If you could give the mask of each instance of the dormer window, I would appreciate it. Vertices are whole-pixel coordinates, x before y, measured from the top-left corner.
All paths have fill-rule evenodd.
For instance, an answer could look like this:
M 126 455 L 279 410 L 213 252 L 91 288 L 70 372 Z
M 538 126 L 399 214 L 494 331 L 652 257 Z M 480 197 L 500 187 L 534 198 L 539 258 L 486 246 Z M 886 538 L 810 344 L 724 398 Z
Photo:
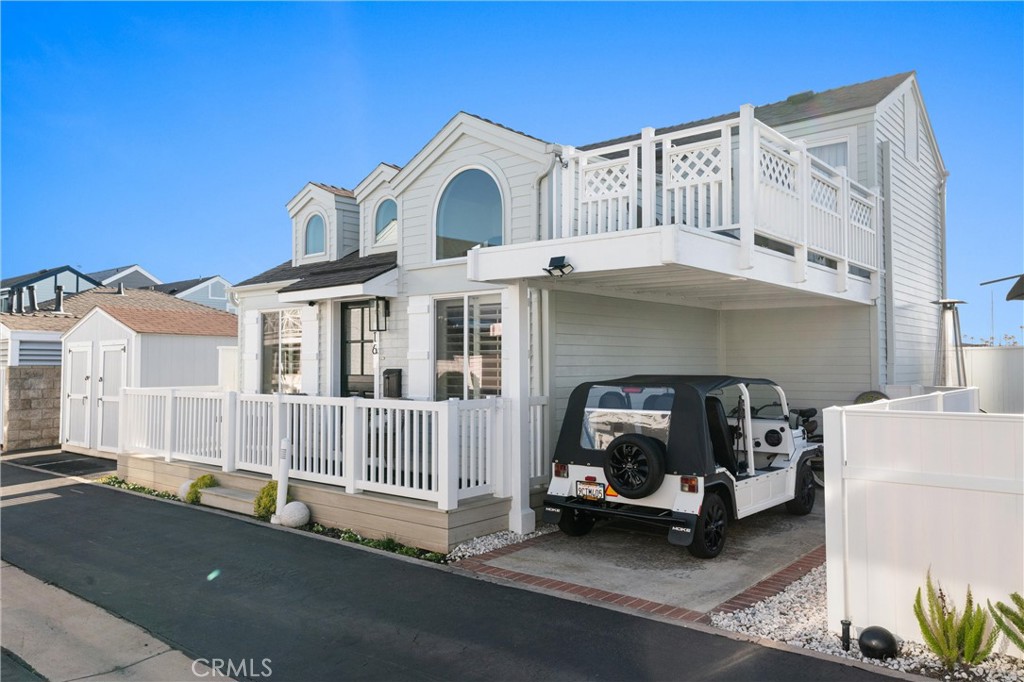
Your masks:
M 396 241 L 397 235 L 397 205 L 395 201 L 391 199 L 386 199 L 379 206 L 376 213 L 375 222 L 375 244 L 386 244 Z
M 455 176 L 444 189 L 438 205 L 436 220 L 436 260 L 464 257 L 467 251 L 477 245 L 490 246 L 503 244 L 502 204 L 501 193 L 494 179 L 487 172 L 477 169 L 468 169 Z
M 306 222 L 304 244 L 304 256 L 324 254 L 325 250 L 325 224 L 323 218 L 319 214 L 315 214 Z

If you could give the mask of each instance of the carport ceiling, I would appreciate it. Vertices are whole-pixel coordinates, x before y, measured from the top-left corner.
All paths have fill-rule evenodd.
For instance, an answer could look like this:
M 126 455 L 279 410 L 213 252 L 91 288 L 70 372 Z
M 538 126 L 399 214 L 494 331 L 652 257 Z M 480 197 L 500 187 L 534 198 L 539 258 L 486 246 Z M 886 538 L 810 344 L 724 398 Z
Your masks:
M 658 268 L 629 269 L 606 272 L 589 273 L 575 272 L 563 278 L 540 278 L 532 280 L 531 284 L 552 290 L 561 290 L 620 298 L 633 299 L 720 310 L 777 308 L 806 306 L 857 305 L 851 302 L 809 291 L 748 279 L 736 279 L 724 274 L 682 266 L 663 266 Z

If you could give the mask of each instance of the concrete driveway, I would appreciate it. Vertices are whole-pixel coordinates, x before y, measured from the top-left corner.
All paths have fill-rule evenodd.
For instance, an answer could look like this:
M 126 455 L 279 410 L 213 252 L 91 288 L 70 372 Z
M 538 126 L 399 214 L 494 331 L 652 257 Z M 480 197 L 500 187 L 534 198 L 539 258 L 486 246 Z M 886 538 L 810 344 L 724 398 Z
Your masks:
M 814 510 L 807 516 L 792 516 L 780 506 L 730 524 L 724 551 L 719 557 L 710 560 L 693 558 L 686 549 L 668 544 L 664 530 L 618 520 L 600 522 L 584 537 L 569 537 L 557 531 L 528 542 L 458 562 L 457 566 L 517 582 L 646 611 L 653 611 L 687 620 L 706 620 L 705 616 L 715 610 L 732 611 L 777 592 L 824 560 L 824 495 L 819 488 Z

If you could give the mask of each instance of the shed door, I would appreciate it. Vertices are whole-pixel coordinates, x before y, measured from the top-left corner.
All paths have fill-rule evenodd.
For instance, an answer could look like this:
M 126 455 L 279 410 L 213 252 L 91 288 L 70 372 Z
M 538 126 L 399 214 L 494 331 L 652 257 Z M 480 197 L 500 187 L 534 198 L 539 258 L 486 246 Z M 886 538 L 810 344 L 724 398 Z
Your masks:
M 101 349 L 101 364 L 98 382 L 98 420 L 99 428 L 98 449 L 107 451 L 116 452 L 118 447 L 118 432 L 120 409 L 120 392 L 123 387 L 126 364 L 126 346 L 122 343 L 116 344 L 102 344 Z
M 68 349 L 66 377 L 65 412 L 66 417 L 64 438 L 67 443 L 83 447 L 90 447 L 89 443 L 91 411 L 90 396 L 91 350 L 88 344 L 83 346 L 72 346 Z

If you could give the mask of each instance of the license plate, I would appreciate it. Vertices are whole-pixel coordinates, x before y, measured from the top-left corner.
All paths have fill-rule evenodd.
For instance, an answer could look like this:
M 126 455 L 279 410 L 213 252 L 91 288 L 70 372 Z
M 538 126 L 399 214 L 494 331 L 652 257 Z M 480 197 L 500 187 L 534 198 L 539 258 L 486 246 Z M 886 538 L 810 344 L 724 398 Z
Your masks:
M 578 498 L 590 501 L 605 501 L 605 491 L 603 483 L 594 482 L 576 481 L 576 493 Z

